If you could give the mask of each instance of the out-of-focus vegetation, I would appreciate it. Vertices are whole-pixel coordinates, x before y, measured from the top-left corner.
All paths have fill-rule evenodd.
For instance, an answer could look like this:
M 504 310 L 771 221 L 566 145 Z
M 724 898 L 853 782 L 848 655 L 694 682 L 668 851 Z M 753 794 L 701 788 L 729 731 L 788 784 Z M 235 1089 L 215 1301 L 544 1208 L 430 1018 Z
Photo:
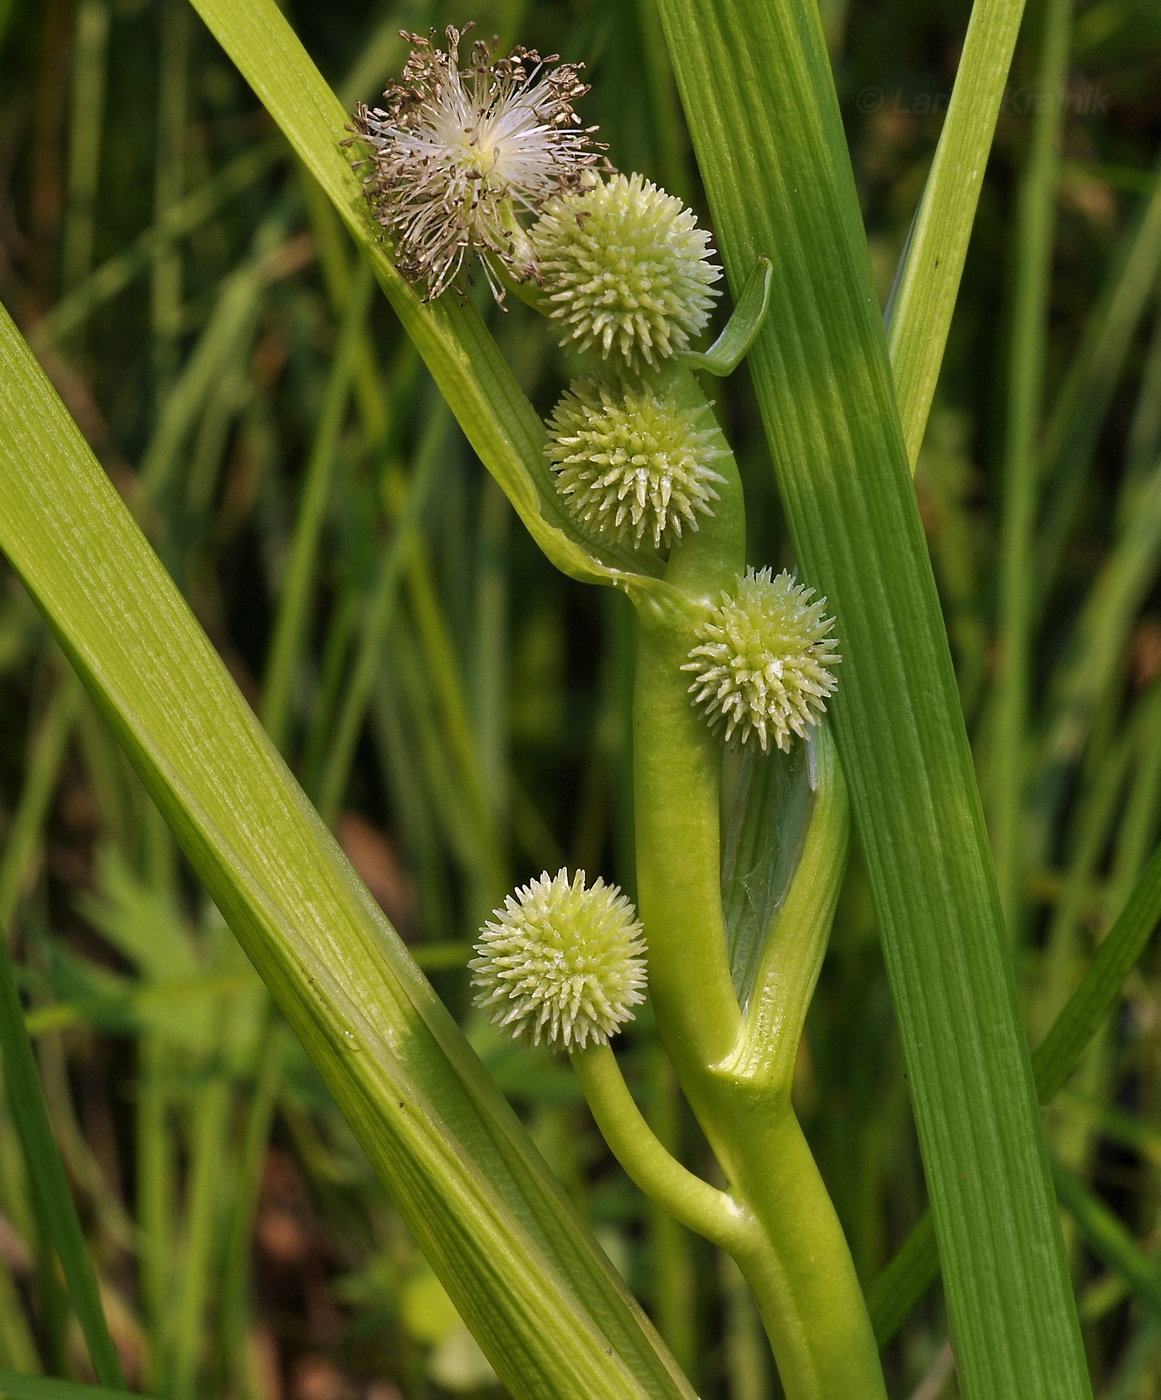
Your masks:
M 703 1395 L 755 1400 L 778 1393 L 760 1324 L 734 1266 L 645 1202 L 610 1158 L 562 1061 L 502 1045 L 468 1008 L 465 962 L 478 922 L 516 880 L 567 863 L 633 886 L 627 707 L 632 659 L 625 600 L 568 584 L 544 561 L 473 458 L 335 219 L 185 0 L 0 0 L 0 294 L 236 677 L 371 889 L 456 1014 Z M 0 919 L 14 951 L 54 1126 L 97 1265 L 109 1319 L 130 1381 L 156 1396 L 377 1400 L 494 1392 L 488 1367 L 402 1226 L 335 1109 L 12 576 L 0 572 Z M 1161 833 L 1161 12 L 1151 0 L 1093 0 L 1076 8 L 1062 86 L 1039 86 L 1040 11 L 1030 10 L 986 185 L 952 338 L 917 480 L 982 780 L 992 811 L 1007 778 L 992 760 L 1005 507 L 1020 411 L 1033 443 L 1032 710 L 1009 910 L 1030 1041 L 1044 1035 Z M 1046 1118 L 1053 1148 L 1075 1177 L 1065 1226 L 1097 1393 L 1140 1400 L 1161 1390 L 1161 970 L 1151 949 L 1126 987 L 1124 1002 Z M 856 852 L 799 1064 L 797 1104 L 868 1287 L 924 1210 L 924 1188 L 870 905 Z M 293 0 L 293 24 L 346 103 L 374 98 L 406 53 L 397 31 L 460 23 L 586 62 L 594 90 L 584 103 L 620 169 L 642 171 L 701 208 L 699 186 L 651 0 L 361 4 Z M 823 8 L 884 301 L 940 128 L 969 6 L 825 2 Z M 13 1122 L 0 1112 L 0 1369 L 88 1376 L 88 1357 L 46 1248 Z M 753 562 L 792 563 L 744 374 L 714 390 L 747 478 Z M 1037 265 L 1019 221 L 1035 112 L 1059 113 L 1059 159 L 1041 170 L 1053 222 L 1046 322 L 1013 311 Z M 708 1153 L 674 1087 L 645 1010 L 622 1057 L 659 1136 L 703 1170 Z M 955 1395 L 938 1287 L 886 1346 L 893 1394 Z M 527 392 L 547 412 L 565 372 L 543 323 L 516 306 L 491 321 Z M 285 580 L 309 581 L 297 634 Z

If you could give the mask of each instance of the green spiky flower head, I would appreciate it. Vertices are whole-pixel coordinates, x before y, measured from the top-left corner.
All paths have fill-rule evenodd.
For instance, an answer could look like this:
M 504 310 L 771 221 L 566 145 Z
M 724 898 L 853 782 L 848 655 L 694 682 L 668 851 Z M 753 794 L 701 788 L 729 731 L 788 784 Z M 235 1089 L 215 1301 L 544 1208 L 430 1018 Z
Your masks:
M 710 502 L 718 497 L 713 485 L 724 481 L 708 464 L 725 453 L 713 444 L 714 430 L 697 428 L 697 411 L 686 410 L 648 385 L 592 379 L 575 382 L 559 402 L 549 423 L 548 454 L 556 474 L 556 485 L 574 518 L 600 536 L 616 541 L 667 547 L 681 535 L 684 526 L 698 529 L 697 515 L 713 513 Z
M 566 348 L 598 351 L 602 357 L 637 367 L 642 361 L 652 365 L 683 350 L 707 323 L 721 269 L 710 261 L 709 237 L 683 203 L 637 174 L 615 176 L 549 200 L 530 231 L 541 278 Z
M 825 617 L 826 598 L 811 601 L 815 590 L 799 585 L 788 571 L 772 577 L 770 569 L 748 568 L 697 631 L 698 641 L 683 669 L 697 674 L 689 690 L 714 727 L 726 724 L 726 740 L 759 745 L 764 753 L 772 742 L 788 753 L 791 732 L 805 739 L 808 727 L 816 724 L 837 684 L 830 667 L 841 660 L 836 639 L 827 635 L 835 619 Z
M 643 934 L 632 905 L 616 886 L 607 886 L 599 877 L 586 889 L 584 871 L 577 871 L 571 881 L 564 868 L 551 878 L 546 871 L 510 896 L 481 930 L 472 967 L 477 1007 L 494 1009 L 491 1021 L 513 1037 L 538 1045 L 542 1039 L 555 1048 L 579 1049 L 591 1042 L 604 1045 L 625 1021 L 633 1019 L 632 1007 L 644 1000 L 645 971 Z

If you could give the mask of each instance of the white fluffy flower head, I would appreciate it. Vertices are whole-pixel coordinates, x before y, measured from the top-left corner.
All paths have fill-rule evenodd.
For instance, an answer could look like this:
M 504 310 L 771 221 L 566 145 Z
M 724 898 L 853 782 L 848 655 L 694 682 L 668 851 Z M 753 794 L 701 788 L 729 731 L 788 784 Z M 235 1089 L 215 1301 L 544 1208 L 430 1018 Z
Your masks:
M 546 872 L 515 892 L 482 928 L 476 947 L 477 957 L 470 962 L 478 1007 L 495 1009 L 491 1020 L 514 1038 L 570 1049 L 585 1047 L 587 1043 L 606 1044 L 624 1022 L 633 1018 L 632 1007 L 644 1000 L 645 969 L 643 932 L 631 904 L 616 886 L 606 886 L 600 877 L 586 890 L 584 871 L 577 871 L 571 882 L 564 868 L 553 878 Z
M 400 82 L 388 87 L 381 110 L 357 106 L 353 124 L 370 151 L 370 170 L 363 187 L 379 221 L 395 241 L 397 266 L 409 280 L 425 282 L 427 299 L 438 297 L 458 274 L 470 249 L 481 253 L 488 280 L 499 300 L 503 292 L 488 259 L 494 257 L 524 278 L 534 270 L 531 247 L 517 216 L 536 213 L 548 197 L 579 186 L 592 165 L 604 160 L 590 138 L 595 128 L 582 129 L 572 103 L 588 90 L 571 63 L 552 68 L 556 55 L 543 59 L 535 51 L 519 48 L 499 59 L 492 46 L 477 40 L 463 69 L 459 60 L 461 31 L 448 27 L 446 52 L 436 47 L 431 38 L 404 33 L 413 47 Z
M 557 405 L 549 424 L 548 455 L 555 470 L 557 487 L 575 518 L 599 535 L 620 542 L 668 547 L 687 525 L 696 531 L 698 514 L 712 514 L 710 502 L 718 497 L 713 485 L 724 479 L 707 464 L 725 454 L 713 444 L 713 429 L 698 429 L 696 411 L 686 410 L 647 384 L 612 383 L 594 379 L 575 382 Z
M 792 732 L 803 738 L 825 709 L 825 699 L 835 691 L 836 679 L 828 668 L 841 660 L 836 639 L 827 635 L 835 619 L 825 617 L 826 598 L 811 602 L 815 590 L 799 585 L 786 570 L 773 578 L 769 568 L 756 572 L 750 567 L 736 581 L 733 593 L 723 592 L 719 606 L 697 632 L 699 643 L 682 669 L 698 673 L 690 691 L 715 728 L 725 722 L 727 742 L 737 736 L 743 744 L 757 742 L 764 753 L 772 742 L 788 753 Z
M 530 233 L 545 287 L 566 348 L 599 351 L 603 359 L 616 358 L 633 367 L 644 361 L 652 365 L 683 350 L 707 324 L 721 269 L 710 261 L 710 238 L 683 203 L 637 174 L 616 176 L 548 201 Z

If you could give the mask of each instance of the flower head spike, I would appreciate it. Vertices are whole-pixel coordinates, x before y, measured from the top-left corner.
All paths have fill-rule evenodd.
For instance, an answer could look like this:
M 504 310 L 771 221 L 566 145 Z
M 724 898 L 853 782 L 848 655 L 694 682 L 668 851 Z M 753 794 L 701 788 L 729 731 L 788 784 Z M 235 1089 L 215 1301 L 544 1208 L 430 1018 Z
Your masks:
M 721 269 L 710 261 L 709 236 L 682 202 L 638 175 L 619 175 L 549 201 L 530 234 L 565 346 L 582 350 L 598 349 L 603 359 L 614 356 L 633 367 L 643 360 L 650 365 L 684 350 L 707 323 Z
M 353 125 L 370 150 L 370 172 L 363 185 L 378 219 L 395 241 L 398 269 L 412 281 L 425 281 L 427 299 L 438 297 L 458 274 L 470 249 L 481 254 L 490 285 L 498 300 L 504 295 L 489 257 L 509 266 L 521 278 L 535 271 L 530 245 L 518 215 L 535 214 L 550 196 L 579 187 L 591 167 L 604 159 L 592 141 L 593 128 L 581 128 L 572 103 L 587 91 L 574 64 L 548 67 L 558 60 L 520 47 L 501 59 L 492 46 L 477 40 L 464 69 L 459 62 L 461 31 L 448 27 L 446 52 L 436 47 L 431 38 L 403 33 L 413 47 L 400 82 L 386 89 L 383 109 L 356 108 Z
M 799 585 L 786 570 L 773 578 L 769 568 L 756 572 L 749 567 L 697 633 L 699 641 L 682 669 L 698 673 L 690 691 L 715 728 L 725 721 L 727 742 L 737 733 L 742 744 L 756 740 L 765 753 L 771 741 L 788 753 L 791 731 L 805 739 L 808 726 L 815 725 L 837 683 L 829 667 L 840 661 L 837 639 L 827 636 L 834 619 L 824 617 L 826 598 L 811 602 L 815 590 Z
M 476 946 L 477 957 L 470 962 L 478 1007 L 495 1009 L 491 1020 L 517 1039 L 567 1048 L 584 1048 L 588 1043 L 605 1044 L 624 1022 L 633 1018 L 632 1007 L 644 1000 L 645 969 L 643 932 L 631 904 L 616 886 L 606 886 L 600 877 L 586 890 L 584 871 L 577 871 L 571 882 L 564 868 L 553 878 L 546 872 L 515 892 L 484 926 Z
M 698 429 L 696 411 L 685 410 L 647 385 L 613 384 L 596 379 L 575 382 L 557 405 L 549 423 L 547 453 L 554 466 L 557 487 L 575 518 L 598 534 L 622 542 L 667 546 L 680 537 L 684 524 L 697 530 L 697 514 L 712 514 L 710 501 L 718 498 L 712 484 L 724 479 L 707 464 L 725 454 L 713 444 L 713 429 Z

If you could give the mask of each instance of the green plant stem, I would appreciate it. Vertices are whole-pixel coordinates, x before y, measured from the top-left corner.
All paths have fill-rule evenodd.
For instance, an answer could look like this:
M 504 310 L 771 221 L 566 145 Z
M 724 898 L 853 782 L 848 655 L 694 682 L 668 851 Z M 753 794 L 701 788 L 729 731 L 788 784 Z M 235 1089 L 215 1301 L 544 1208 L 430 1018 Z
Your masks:
M 704 612 L 732 582 L 744 564 L 744 508 L 737 466 L 690 371 L 675 367 L 666 372 L 667 387 L 684 409 L 699 411 L 698 427 L 716 432 L 715 444 L 724 454 L 714 465 L 724 479 L 715 513 L 673 547 L 664 578 L 690 600 L 685 614 L 644 601 L 637 604 L 639 629 L 633 709 L 633 758 L 638 900 L 648 940 L 650 989 L 667 1052 L 683 1087 L 727 1055 L 736 1039 L 741 1016 L 728 967 L 720 885 L 720 788 L 721 744 L 691 702 L 688 673 L 681 671 L 696 640 L 696 627 Z
M 774 1354 L 787 1400 L 887 1400 L 877 1348 L 853 1262 L 838 1218 L 792 1107 L 789 1093 L 739 1079 L 728 1087 L 718 1080 L 713 1121 L 706 1120 L 707 1131 L 735 1195 L 746 1203 L 761 1228 L 760 1243 L 735 1255 L 755 1296 Z
M 732 583 L 743 561 L 744 515 L 736 466 L 729 455 L 714 464 L 725 479 L 715 516 L 672 548 L 665 578 L 690 600 L 687 613 L 638 604 L 639 632 L 633 714 L 638 897 L 649 946 L 650 990 L 662 1039 L 680 1082 L 726 1174 L 732 1196 L 754 1214 L 761 1229 L 731 1247 L 755 1294 L 789 1400 L 880 1400 L 886 1393 L 874 1340 L 846 1240 L 790 1104 L 790 1079 L 807 1004 L 818 973 L 845 855 L 847 816 L 843 789 L 815 807 L 817 839 L 803 853 L 800 890 L 787 898 L 788 914 L 759 969 L 754 1035 L 746 1034 L 727 960 L 720 885 L 720 778 L 722 745 L 692 703 L 683 664 L 695 642 L 700 611 Z M 613 1119 L 611 1145 L 634 1175 L 639 1135 Z M 667 371 L 672 391 L 689 407 L 705 399 L 685 371 Z
M 682 1166 L 656 1138 L 629 1091 L 612 1050 L 605 1043 L 572 1052 L 570 1058 L 598 1127 L 619 1162 L 638 1186 L 682 1224 L 734 1254 L 745 1252 L 753 1237 L 755 1223 L 744 1206 L 728 1194 L 709 1185 Z

